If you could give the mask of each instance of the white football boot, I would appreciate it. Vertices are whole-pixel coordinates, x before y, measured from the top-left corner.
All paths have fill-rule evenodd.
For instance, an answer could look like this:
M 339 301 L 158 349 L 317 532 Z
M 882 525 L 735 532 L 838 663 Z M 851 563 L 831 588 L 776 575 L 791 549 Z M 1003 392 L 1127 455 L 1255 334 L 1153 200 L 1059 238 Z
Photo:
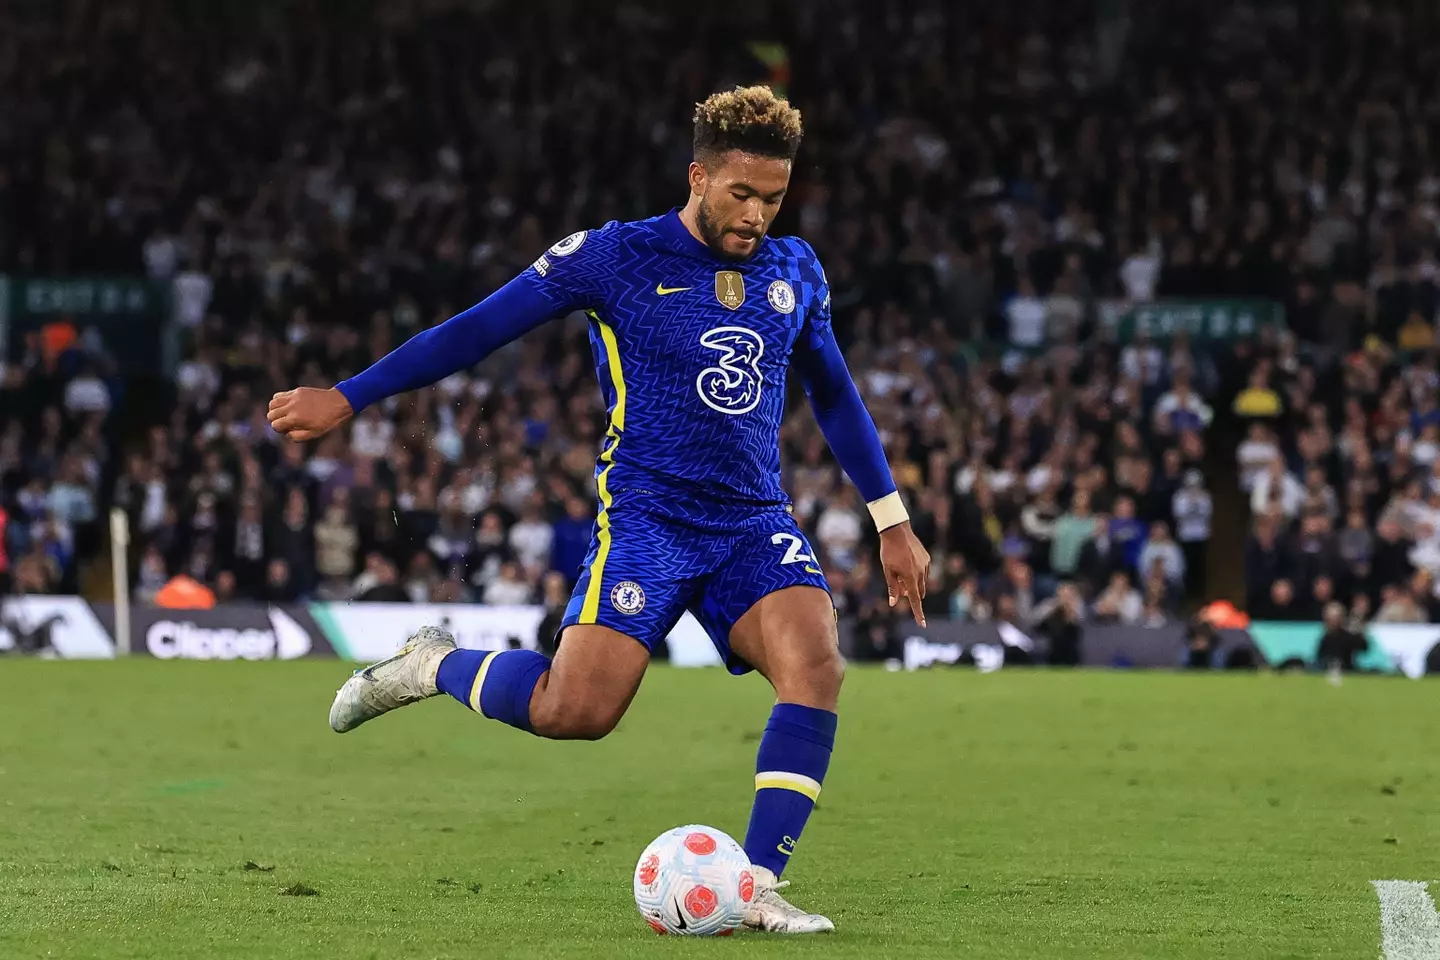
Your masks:
M 743 924 L 746 929 L 775 933 L 794 934 L 820 933 L 834 931 L 834 923 L 822 915 L 807 913 L 786 901 L 777 891 L 789 885 L 789 881 L 779 881 L 773 873 L 764 867 L 752 866 L 752 874 L 754 879 L 755 893 Z
M 441 660 L 457 648 L 455 638 L 442 628 L 425 626 L 414 635 L 393 655 L 354 673 L 338 691 L 329 714 L 330 727 L 337 733 L 344 733 L 380 715 L 402 706 L 438 695 L 437 676 Z

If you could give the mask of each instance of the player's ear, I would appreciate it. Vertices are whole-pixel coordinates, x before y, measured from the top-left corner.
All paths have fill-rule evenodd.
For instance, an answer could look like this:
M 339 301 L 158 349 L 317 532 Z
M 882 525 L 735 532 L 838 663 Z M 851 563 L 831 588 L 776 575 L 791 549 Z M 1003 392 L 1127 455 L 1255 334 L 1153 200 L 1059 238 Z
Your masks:
M 698 161 L 692 161 L 689 167 L 688 174 L 689 185 L 692 194 L 698 196 L 704 196 L 708 185 L 708 173 L 703 164 Z

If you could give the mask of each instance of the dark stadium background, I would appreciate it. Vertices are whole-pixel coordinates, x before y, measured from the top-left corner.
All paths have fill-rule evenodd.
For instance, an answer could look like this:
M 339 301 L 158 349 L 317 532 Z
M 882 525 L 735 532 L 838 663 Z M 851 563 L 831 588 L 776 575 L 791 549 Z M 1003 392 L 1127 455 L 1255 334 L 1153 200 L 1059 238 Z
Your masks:
M 1440 424 L 1435 321 L 1440 295 L 1436 8 L 1403 0 L 1364 4 L 831 2 L 704 5 L 559 3 L 216 2 L 11 3 L 0 14 L 0 502 L 3 639 L 44 650 L 48 597 L 81 597 L 106 625 L 114 618 L 109 509 L 124 511 L 132 539 L 125 553 L 137 625 L 153 621 L 155 595 L 183 575 L 220 603 L 201 629 L 272 629 L 258 601 L 308 617 L 304 602 L 403 601 L 463 626 L 479 604 L 537 606 L 519 643 L 567 592 L 593 516 L 592 463 L 603 421 L 581 322 L 559 322 L 449 384 L 403 399 L 331 440 L 288 451 L 265 428 L 263 405 L 276 388 L 331 384 L 415 332 L 477 301 L 571 230 L 657 213 L 683 202 L 689 111 L 712 88 L 759 81 L 781 86 L 806 115 L 807 138 L 777 231 L 804 233 L 827 265 L 840 333 L 934 564 L 926 644 L 884 607 L 864 507 L 836 472 L 802 403 L 784 432 L 788 484 L 833 585 L 851 655 L 871 659 L 1243 666 L 1317 659 L 1422 673 L 1434 639 L 1392 625 L 1436 622 L 1440 543 Z M 79 650 L 75 612 L 49 642 Z

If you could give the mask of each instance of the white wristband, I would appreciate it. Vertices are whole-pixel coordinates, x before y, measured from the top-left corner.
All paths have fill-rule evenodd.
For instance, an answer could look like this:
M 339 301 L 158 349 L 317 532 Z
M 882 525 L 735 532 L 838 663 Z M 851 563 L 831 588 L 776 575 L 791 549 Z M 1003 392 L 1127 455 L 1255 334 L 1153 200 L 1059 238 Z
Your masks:
M 896 526 L 909 520 L 908 513 L 897 490 L 881 498 L 867 503 L 872 518 L 878 530 L 883 531 L 891 527 Z

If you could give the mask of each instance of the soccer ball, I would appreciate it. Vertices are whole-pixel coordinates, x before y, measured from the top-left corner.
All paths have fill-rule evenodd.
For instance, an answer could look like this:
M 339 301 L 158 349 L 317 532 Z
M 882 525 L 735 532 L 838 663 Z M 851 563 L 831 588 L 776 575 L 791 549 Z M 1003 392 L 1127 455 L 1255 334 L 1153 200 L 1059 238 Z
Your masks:
M 637 864 L 634 877 L 634 896 L 639 913 L 657 933 L 702 936 L 722 936 L 731 934 L 742 922 L 755 892 L 751 864 L 742 847 L 722 831 L 703 825 L 688 825 L 669 830 L 646 847 Z

